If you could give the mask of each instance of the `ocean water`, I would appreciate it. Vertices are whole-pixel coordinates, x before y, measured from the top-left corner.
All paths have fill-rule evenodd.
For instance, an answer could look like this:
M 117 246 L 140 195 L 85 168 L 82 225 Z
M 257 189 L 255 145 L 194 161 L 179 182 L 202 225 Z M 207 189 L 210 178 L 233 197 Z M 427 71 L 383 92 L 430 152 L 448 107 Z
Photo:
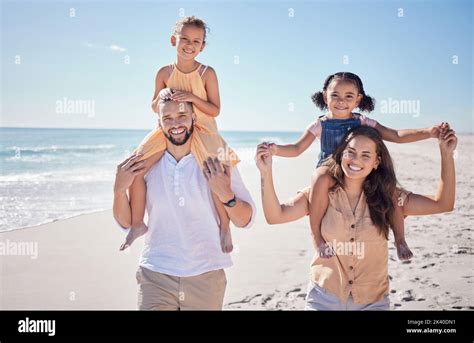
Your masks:
M 78 215 L 112 208 L 113 186 L 116 165 L 126 158 L 141 141 L 148 131 L 144 130 L 48 129 L 11 128 L 0 128 L 0 231 L 5 231 L 32 226 Z M 234 148 L 244 163 L 252 163 L 256 145 L 263 141 L 286 143 L 295 142 L 301 133 L 289 132 L 230 132 L 222 131 L 222 135 L 231 147 Z

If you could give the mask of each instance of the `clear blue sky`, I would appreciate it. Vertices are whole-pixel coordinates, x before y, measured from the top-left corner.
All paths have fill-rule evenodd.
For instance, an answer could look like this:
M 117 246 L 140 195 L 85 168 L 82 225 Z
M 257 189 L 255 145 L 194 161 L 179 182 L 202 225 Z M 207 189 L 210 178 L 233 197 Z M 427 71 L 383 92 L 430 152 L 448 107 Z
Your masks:
M 366 91 L 379 102 L 371 116 L 385 125 L 397 128 L 423 127 L 447 120 L 451 122 L 458 132 L 473 132 L 472 60 L 473 8 L 472 1 L 459 1 L 181 1 L 97 1 L 2 1 L 2 111 L 1 126 L 37 127 L 152 128 L 157 120 L 150 107 L 156 69 L 175 60 L 175 52 L 169 43 L 169 36 L 182 7 L 185 15 L 196 15 L 206 20 L 211 28 L 207 48 L 197 59 L 214 67 L 219 77 L 222 107 L 218 123 L 221 130 L 302 131 L 320 112 L 310 101 L 310 95 L 321 88 L 326 75 L 339 71 L 350 71 L 358 74 L 364 82 Z M 63 99 L 95 101 L 95 115 L 56 113 L 56 102 Z M 420 114 L 381 113 L 380 104 L 389 100 L 419 101 Z M 344 55 L 349 56 L 349 64 L 342 63 Z M 130 56 L 130 64 L 124 64 L 124 56 Z M 75 9 L 75 17 L 70 17 L 70 7 Z M 21 59 L 21 64 L 14 64 L 17 54 Z M 453 55 L 458 56 L 458 64 L 453 64 Z M 399 17 L 399 8 L 403 8 L 403 17 Z M 238 55 L 239 65 L 233 62 Z

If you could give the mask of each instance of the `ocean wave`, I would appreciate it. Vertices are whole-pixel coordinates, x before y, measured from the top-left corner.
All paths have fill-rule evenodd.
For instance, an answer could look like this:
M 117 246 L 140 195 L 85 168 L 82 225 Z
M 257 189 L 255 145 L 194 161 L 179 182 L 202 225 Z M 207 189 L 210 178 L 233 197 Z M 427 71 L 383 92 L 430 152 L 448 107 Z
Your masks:
M 43 153 L 72 152 L 77 151 L 84 152 L 102 150 L 110 150 L 116 148 L 116 145 L 112 144 L 100 144 L 96 145 L 74 145 L 68 146 L 66 145 L 62 146 L 58 145 L 42 146 L 28 146 L 24 147 L 16 146 L 10 146 L 0 150 L 0 154 L 11 154 L 12 152 L 16 154 L 20 154 L 24 153 L 31 154 Z
M 33 155 L 27 156 L 19 154 L 21 155 L 5 158 L 6 163 L 7 162 L 32 162 L 37 163 L 50 162 L 56 160 L 58 160 L 59 157 L 52 155 Z
M 277 144 L 282 144 L 286 143 L 280 137 L 272 136 L 264 136 L 266 137 L 262 137 L 259 139 L 259 143 L 265 142 L 269 142 Z
M 94 182 L 113 182 L 115 170 L 111 168 L 110 170 L 98 170 L 70 171 L 38 172 L 40 173 L 17 173 L 4 175 L 0 175 L 0 182 L 5 183 L 29 183 L 52 182 L 62 182 L 60 183 L 69 182 L 81 183 Z

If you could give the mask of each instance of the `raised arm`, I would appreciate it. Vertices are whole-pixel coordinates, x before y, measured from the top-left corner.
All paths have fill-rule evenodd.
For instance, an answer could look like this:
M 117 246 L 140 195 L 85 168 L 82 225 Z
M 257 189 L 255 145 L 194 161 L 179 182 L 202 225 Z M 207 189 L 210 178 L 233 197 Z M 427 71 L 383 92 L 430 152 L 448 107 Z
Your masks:
M 438 185 L 438 189 L 436 195 L 423 195 L 411 193 L 408 198 L 408 202 L 403 207 L 403 211 L 404 215 L 423 215 L 434 214 L 452 211 L 454 209 L 455 197 L 455 189 L 456 185 L 455 174 L 454 151 L 457 145 L 457 138 L 453 130 L 448 130 L 444 137 L 439 137 L 439 143 L 441 158 L 441 176 Z
M 408 143 L 423 140 L 430 138 L 438 138 L 439 129 L 440 125 L 428 128 L 418 129 L 406 129 L 398 130 L 386 127 L 377 122 L 375 129 L 379 132 L 383 139 L 390 142 L 401 143 Z
M 195 105 L 203 112 L 213 117 L 217 117 L 220 112 L 220 98 L 218 82 L 217 75 L 215 71 L 212 67 L 208 66 L 207 70 L 203 76 L 203 80 L 205 84 L 205 87 L 207 95 L 207 102 L 199 98 L 196 100 Z
M 129 200 L 127 194 L 127 190 L 133 182 L 136 176 L 144 172 L 145 168 L 144 165 L 144 161 L 139 162 L 140 155 L 132 155 L 117 166 L 116 174 L 114 186 L 113 215 L 117 222 L 124 228 L 129 228 L 132 223 L 132 218 Z
M 272 155 L 284 157 L 296 157 L 298 156 L 308 149 L 309 146 L 314 142 L 315 138 L 314 134 L 312 134 L 309 130 L 305 130 L 305 131 L 296 143 L 290 144 L 281 145 L 273 143 L 269 143 L 268 146 Z
M 285 203 L 280 204 L 280 203 L 275 191 L 272 174 L 272 156 L 269 150 L 267 143 L 258 144 L 255 160 L 261 175 L 261 190 L 262 204 L 265 217 L 268 224 L 279 224 L 294 221 L 303 217 L 308 214 L 308 202 L 303 193 L 299 193 Z
M 155 88 L 151 106 L 153 111 L 153 112 L 158 113 L 158 108 L 159 94 L 162 89 L 166 88 L 166 84 L 165 80 L 167 80 L 169 76 L 169 68 L 170 67 L 166 66 L 159 69 L 155 78 Z
M 455 170 L 453 153 L 457 144 L 457 138 L 454 134 L 454 130 L 448 130 L 444 138 L 439 137 L 439 143 L 441 155 L 441 177 L 438 186 L 438 190 L 436 195 L 423 195 L 411 193 L 403 208 L 403 213 L 405 216 L 412 215 L 425 215 L 434 214 L 452 211 L 454 207 L 455 193 Z M 280 203 L 275 191 L 272 174 L 272 157 L 268 149 L 268 143 L 262 143 L 257 147 L 256 162 L 261 174 L 261 192 L 264 214 L 268 224 L 279 224 L 294 221 L 308 215 L 309 209 L 309 200 L 303 193 L 299 193 L 294 197 L 290 198 L 286 203 Z

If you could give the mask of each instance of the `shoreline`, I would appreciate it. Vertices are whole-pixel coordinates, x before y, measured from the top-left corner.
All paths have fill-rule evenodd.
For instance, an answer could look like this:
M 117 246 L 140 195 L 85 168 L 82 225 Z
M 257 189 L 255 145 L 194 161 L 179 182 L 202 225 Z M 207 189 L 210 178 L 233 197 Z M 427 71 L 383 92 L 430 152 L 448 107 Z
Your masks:
M 59 221 L 67 220 L 70 219 L 86 215 L 104 212 L 113 210 L 111 208 L 109 209 L 104 209 L 92 210 L 92 211 L 75 214 L 67 217 L 53 219 L 51 220 L 36 224 L 32 224 L 31 226 L 19 227 L 15 228 L 11 228 L 4 230 L 0 230 L 0 234 L 10 232 L 16 231 L 20 230 L 33 229 L 46 225 Z

